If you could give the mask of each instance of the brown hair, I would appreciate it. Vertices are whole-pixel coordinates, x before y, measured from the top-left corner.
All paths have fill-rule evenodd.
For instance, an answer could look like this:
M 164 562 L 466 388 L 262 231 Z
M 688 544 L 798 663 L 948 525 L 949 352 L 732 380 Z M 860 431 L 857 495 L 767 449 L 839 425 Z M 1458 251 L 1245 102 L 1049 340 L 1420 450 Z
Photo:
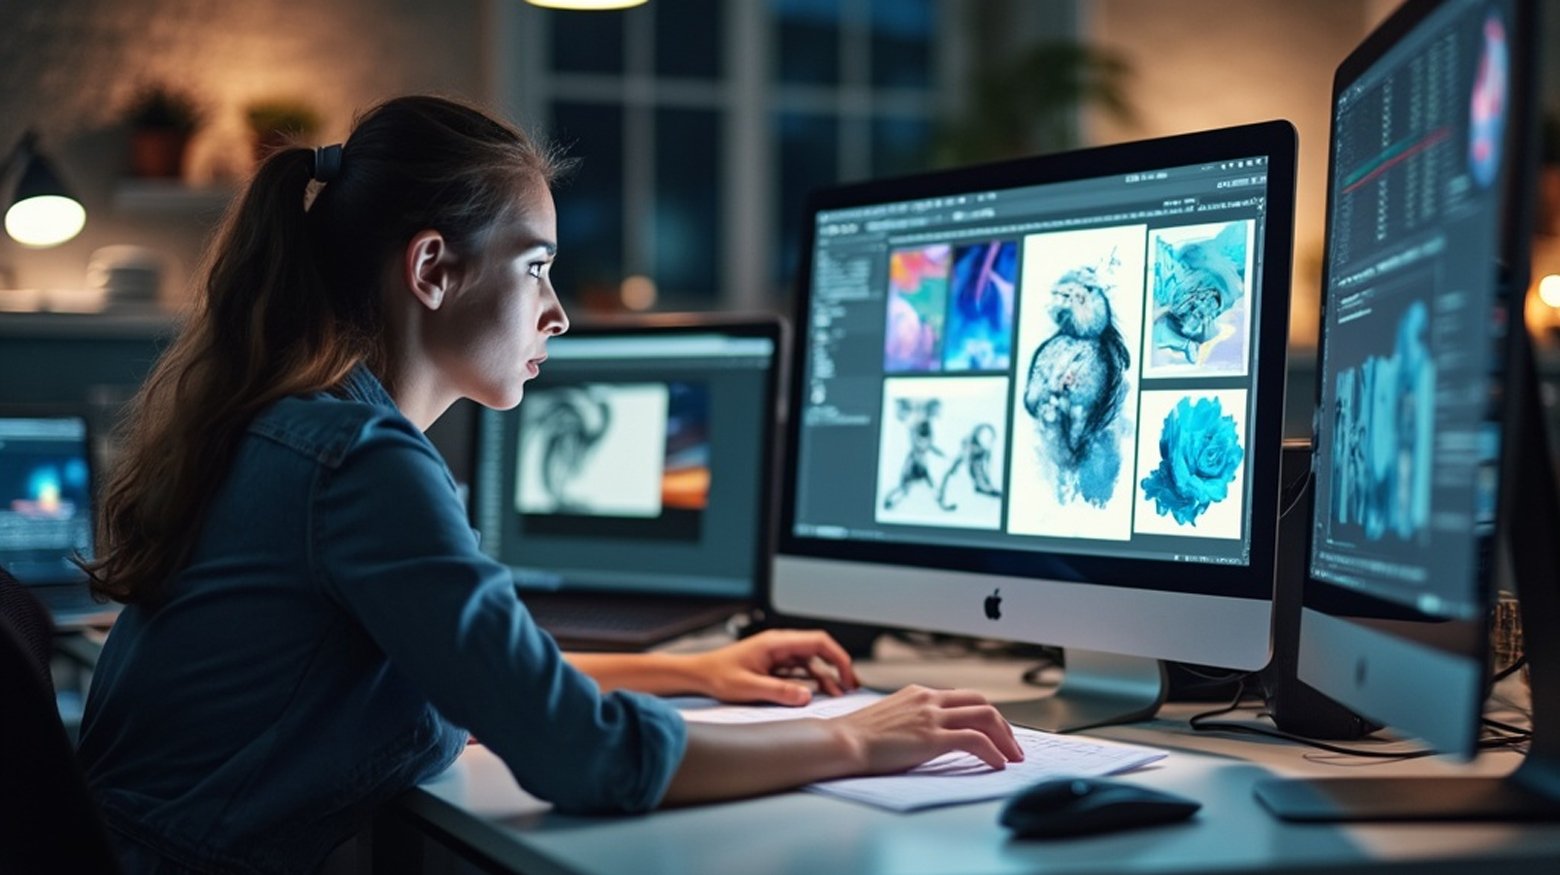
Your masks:
M 437 229 L 457 252 L 476 252 L 491 229 L 514 217 L 522 191 L 551 183 L 566 163 L 517 129 L 467 105 L 440 97 L 414 96 L 389 100 L 360 117 L 342 149 L 340 171 L 309 200 L 315 151 L 299 147 L 281 149 L 267 157 L 227 216 L 210 249 L 192 313 L 135 398 L 124 432 L 124 446 L 100 503 L 98 558 L 84 563 L 95 593 L 125 603 L 156 604 L 168 580 L 185 564 L 201 531 L 201 519 L 253 417 L 277 399 L 335 388 L 360 363 L 387 377 L 386 318 L 380 285 L 386 263 L 422 229 Z

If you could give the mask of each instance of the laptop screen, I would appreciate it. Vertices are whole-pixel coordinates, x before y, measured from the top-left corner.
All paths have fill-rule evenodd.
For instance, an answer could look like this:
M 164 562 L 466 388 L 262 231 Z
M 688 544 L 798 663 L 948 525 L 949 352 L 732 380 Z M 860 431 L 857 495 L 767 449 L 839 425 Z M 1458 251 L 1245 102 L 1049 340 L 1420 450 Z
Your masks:
M 69 560 L 73 554 L 92 555 L 92 525 L 90 451 L 86 421 L 80 416 L 36 416 L 0 415 L 0 564 L 24 584 L 55 584 L 82 581 L 85 575 Z
M 774 425 L 779 321 L 744 323 L 578 327 L 548 343 L 548 358 L 516 410 L 480 412 L 476 433 L 471 506 L 484 551 L 513 569 L 518 586 L 530 590 L 595 591 L 743 599 L 757 597 L 761 574 L 767 574 L 769 481 Z

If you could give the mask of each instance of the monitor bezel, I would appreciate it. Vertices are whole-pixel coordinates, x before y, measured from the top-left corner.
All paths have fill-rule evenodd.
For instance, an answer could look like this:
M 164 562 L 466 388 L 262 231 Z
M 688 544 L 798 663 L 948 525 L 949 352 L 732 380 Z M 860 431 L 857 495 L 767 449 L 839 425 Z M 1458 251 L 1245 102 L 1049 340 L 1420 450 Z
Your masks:
M 1098 178 L 1122 174 L 1260 156 L 1268 159 L 1267 220 L 1263 242 L 1263 287 L 1254 391 L 1259 399 L 1252 429 L 1250 565 L 1242 566 L 1094 556 L 1015 549 L 934 546 L 901 541 L 875 543 L 800 536 L 795 533 L 798 453 L 804 398 L 794 390 L 788 397 L 777 548 L 778 556 L 880 566 L 935 569 L 1186 594 L 1271 601 L 1278 515 L 1279 467 L 1288 333 L 1297 134 L 1287 121 L 1275 121 L 827 188 L 811 193 L 804 213 L 794 312 L 799 347 L 790 364 L 789 386 L 805 385 L 805 332 L 812 294 L 813 253 L 818 212 L 882 203 Z
M 1318 510 L 1313 510 L 1304 545 L 1304 578 L 1297 671 L 1301 680 L 1365 715 L 1425 739 L 1445 753 L 1471 758 L 1477 751 L 1483 700 L 1487 694 L 1488 624 L 1482 620 L 1453 621 L 1321 579 L 1311 573 Z M 1535 8 L 1526 0 L 1509 0 L 1514 16 L 1509 28 L 1510 114 L 1503 147 L 1513 158 L 1500 185 L 1498 264 L 1491 316 L 1507 326 L 1497 382 L 1502 401 L 1495 523 L 1479 567 L 1478 595 L 1483 604 L 1493 605 L 1499 538 L 1509 528 L 1510 506 L 1519 475 L 1517 448 L 1526 412 L 1522 406 L 1531 352 L 1523 315 L 1530 270 L 1528 251 L 1534 204 L 1520 180 L 1535 178 L 1536 141 Z M 1330 104 L 1329 147 L 1336 136 L 1336 108 L 1341 95 L 1402 41 L 1407 34 L 1453 0 L 1408 0 L 1341 62 L 1335 73 Z M 1326 388 L 1325 347 L 1332 265 L 1325 249 L 1321 275 L 1315 410 L 1321 411 Z M 1325 241 L 1332 238 L 1335 210 L 1335 150 L 1330 148 L 1326 180 Z M 1428 677 L 1433 666 L 1458 673 L 1453 683 L 1432 680 L 1432 696 L 1417 695 L 1414 680 Z
M 640 337 L 670 337 L 713 333 L 746 338 L 763 338 L 773 343 L 773 353 L 765 382 L 765 420 L 777 428 L 781 407 L 780 394 L 787 361 L 789 328 L 785 318 L 777 313 L 662 313 L 631 315 L 591 315 L 571 322 L 564 339 Z M 732 599 L 757 602 L 769 591 L 774 537 L 775 502 L 774 473 L 779 458 L 774 440 L 762 440 L 759 459 L 764 475 L 758 478 L 759 504 L 753 537 L 754 569 L 750 590 Z M 478 473 L 484 447 L 482 419 L 488 416 L 517 416 L 518 406 L 504 411 L 480 406 L 468 439 L 472 470 L 467 506 L 468 518 L 474 530 L 482 532 L 479 513 L 482 485 Z

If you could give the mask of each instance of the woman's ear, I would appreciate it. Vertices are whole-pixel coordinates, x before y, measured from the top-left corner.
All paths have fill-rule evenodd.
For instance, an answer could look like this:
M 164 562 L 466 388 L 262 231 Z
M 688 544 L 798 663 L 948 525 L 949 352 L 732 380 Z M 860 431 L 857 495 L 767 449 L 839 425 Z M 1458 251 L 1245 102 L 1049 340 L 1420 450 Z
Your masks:
M 413 236 L 406 246 L 404 257 L 404 268 L 406 284 L 413 295 L 421 304 L 431 310 L 438 310 L 446 297 L 453 292 L 458 278 L 458 263 L 446 239 L 436 230 L 426 229 Z

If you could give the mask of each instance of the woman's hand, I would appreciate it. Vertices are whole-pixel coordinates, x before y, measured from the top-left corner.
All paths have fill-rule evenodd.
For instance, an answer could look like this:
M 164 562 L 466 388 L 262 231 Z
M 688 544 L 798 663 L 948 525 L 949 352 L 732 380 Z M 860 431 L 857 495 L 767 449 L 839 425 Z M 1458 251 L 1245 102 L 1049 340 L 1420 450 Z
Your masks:
M 955 749 L 972 754 L 996 770 L 1004 768 L 1007 762 L 1023 760 L 1025 756 L 1005 718 L 980 694 L 961 690 L 940 690 L 911 685 L 867 707 L 831 720 L 843 729 L 858 758 L 857 774 L 882 774 L 904 771 Z
M 802 705 L 811 700 L 812 690 L 803 680 L 810 680 L 829 696 L 839 695 L 858 686 L 849 655 L 832 637 L 821 631 L 769 630 L 715 650 L 689 657 L 703 693 L 725 702 L 770 702 L 788 705 Z
M 670 805 L 750 796 L 834 778 L 904 771 L 951 751 L 968 752 L 998 770 L 1025 757 L 1008 724 L 980 694 L 954 690 L 937 690 L 911 686 L 858 711 L 831 719 L 800 719 L 741 724 L 688 723 L 688 747 L 663 801 Z

